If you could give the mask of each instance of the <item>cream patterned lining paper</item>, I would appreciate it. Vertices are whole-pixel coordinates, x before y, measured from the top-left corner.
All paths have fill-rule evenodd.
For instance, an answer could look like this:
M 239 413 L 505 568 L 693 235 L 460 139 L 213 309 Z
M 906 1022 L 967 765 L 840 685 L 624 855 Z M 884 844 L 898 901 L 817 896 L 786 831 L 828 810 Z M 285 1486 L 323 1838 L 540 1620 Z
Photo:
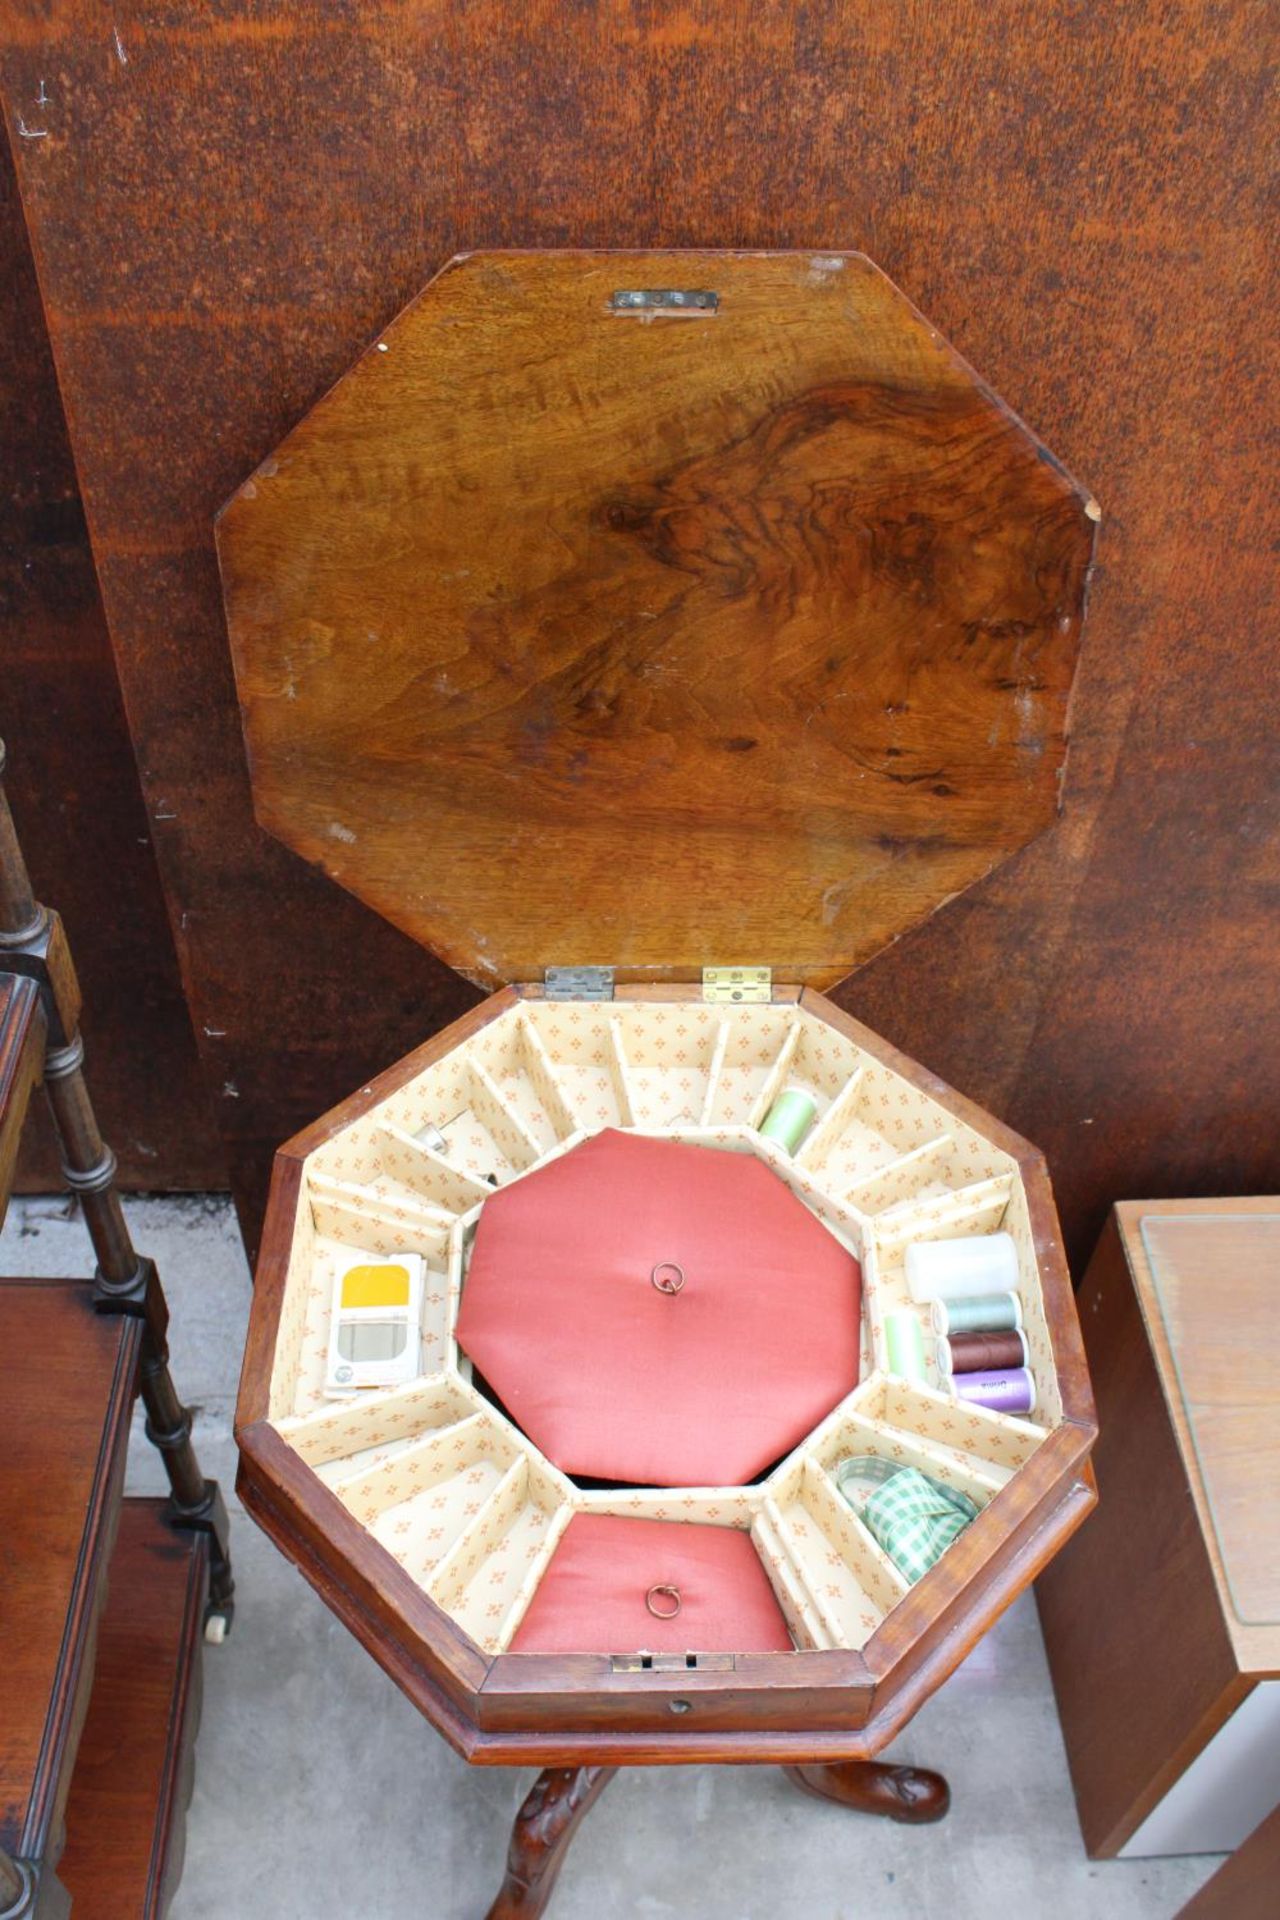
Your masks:
M 851 1452 L 909 1463 L 986 1505 L 1062 1418 L 1030 1218 L 1016 1162 L 912 1084 L 795 1005 L 529 1002 L 510 1009 L 307 1157 L 269 1388 L 271 1420 L 345 1507 L 487 1654 L 506 1648 L 573 1511 L 601 1512 L 749 1529 L 798 1648 L 863 1647 L 908 1585 L 837 1491 L 832 1471 Z M 863 1265 L 862 1383 L 762 1484 L 730 1488 L 580 1490 L 474 1389 L 452 1335 L 476 1220 L 487 1195 L 602 1128 L 619 1126 L 764 1158 Z M 1034 1422 L 955 1404 L 939 1382 L 924 1308 L 929 1384 L 917 1386 L 888 1375 L 885 1313 L 911 1305 L 903 1271 L 907 1242 L 1008 1230 L 1017 1248 L 1024 1325 L 1038 1396 Z M 383 1255 L 416 1251 L 426 1263 L 419 1381 L 343 1403 L 324 1398 L 324 1378 L 334 1266 L 354 1250 Z M 794 1159 L 755 1131 L 779 1090 L 793 1084 L 812 1093 L 819 1117 Z

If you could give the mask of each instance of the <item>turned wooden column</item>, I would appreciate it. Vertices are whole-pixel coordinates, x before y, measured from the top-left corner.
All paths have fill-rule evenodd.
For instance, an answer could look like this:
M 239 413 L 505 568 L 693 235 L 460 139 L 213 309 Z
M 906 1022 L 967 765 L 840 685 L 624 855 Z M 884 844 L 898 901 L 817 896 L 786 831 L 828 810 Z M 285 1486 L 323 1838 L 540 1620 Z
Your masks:
M 229 1556 L 227 1515 L 218 1484 L 203 1477 L 191 1438 L 191 1415 L 179 1399 L 169 1369 L 167 1306 L 154 1263 L 134 1248 L 116 1183 L 116 1159 L 99 1130 L 83 1073 L 84 1047 L 78 1030 L 82 999 L 60 917 L 36 901 L 3 787 L 5 748 L 0 741 L 0 969 L 35 979 L 45 1000 L 49 1039 L 43 1070 L 45 1091 L 59 1139 L 64 1179 L 79 1201 L 97 1258 L 93 1300 L 100 1311 L 133 1313 L 144 1321 L 140 1377 L 148 1437 L 162 1454 L 171 1489 L 170 1512 L 175 1525 L 208 1531 L 211 1548 L 209 1616 L 211 1638 L 224 1633 L 233 1613 L 234 1584 Z

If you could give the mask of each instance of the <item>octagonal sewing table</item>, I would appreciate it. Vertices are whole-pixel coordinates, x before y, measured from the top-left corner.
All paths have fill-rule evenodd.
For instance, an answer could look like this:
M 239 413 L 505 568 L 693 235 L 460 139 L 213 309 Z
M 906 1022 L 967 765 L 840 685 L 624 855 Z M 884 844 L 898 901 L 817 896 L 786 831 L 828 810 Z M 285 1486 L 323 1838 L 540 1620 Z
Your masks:
M 278 1153 L 237 1417 L 244 1503 L 424 1714 L 469 1761 L 546 1768 L 518 1817 L 496 1916 L 541 1913 L 574 1827 L 619 1764 L 778 1762 L 809 1790 L 909 1822 L 946 1812 L 940 1776 L 875 1758 L 1082 1519 L 1092 1503 L 1092 1403 L 1048 1178 L 1036 1150 L 852 1019 L 822 991 L 1054 823 L 1060 803 L 1068 709 L 1098 511 L 1089 497 L 870 262 L 855 254 L 535 253 L 474 254 L 451 262 L 239 491 L 219 519 L 219 552 L 256 807 L 264 826 L 485 990 L 480 1003 Z M 1010 1240 L 1033 1408 L 1016 1415 L 957 1399 L 931 1342 L 908 1373 L 891 1364 L 888 1317 L 929 1316 L 906 1282 L 908 1247 L 999 1234 Z M 851 1455 L 915 1467 L 977 1514 L 923 1577 L 909 1581 L 841 1495 L 836 1473 Z M 340 1281 L 350 1269 L 413 1273 L 411 1336 L 342 1350 L 397 1355 L 395 1383 L 353 1388 L 333 1371 Z M 625 1207 L 594 1197 L 617 1142 L 646 1168 Z M 783 1096 L 802 1100 L 809 1125 L 790 1145 L 766 1124 Z M 701 1196 L 691 1209 L 645 1210 L 644 1184 Z M 974 1018 L 990 1019 L 991 982 L 973 981 Z

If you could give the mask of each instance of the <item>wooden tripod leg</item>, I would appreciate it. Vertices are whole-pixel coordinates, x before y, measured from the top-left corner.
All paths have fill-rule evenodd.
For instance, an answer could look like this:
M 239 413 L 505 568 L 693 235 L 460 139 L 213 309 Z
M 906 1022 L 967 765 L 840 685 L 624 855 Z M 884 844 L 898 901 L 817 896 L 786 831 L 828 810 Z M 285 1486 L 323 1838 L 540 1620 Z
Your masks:
M 942 1819 L 950 1807 L 950 1791 L 946 1781 L 938 1772 L 873 1761 L 852 1761 L 840 1763 L 787 1765 L 783 1770 L 790 1782 L 816 1797 L 832 1801 L 860 1812 L 882 1815 L 899 1822 L 922 1824 Z
M 537 1920 L 543 1914 L 577 1827 L 618 1769 L 591 1766 L 566 1769 L 547 1769 L 540 1775 L 517 1813 L 509 1846 L 506 1875 L 501 1890 L 489 1912 L 488 1920 Z

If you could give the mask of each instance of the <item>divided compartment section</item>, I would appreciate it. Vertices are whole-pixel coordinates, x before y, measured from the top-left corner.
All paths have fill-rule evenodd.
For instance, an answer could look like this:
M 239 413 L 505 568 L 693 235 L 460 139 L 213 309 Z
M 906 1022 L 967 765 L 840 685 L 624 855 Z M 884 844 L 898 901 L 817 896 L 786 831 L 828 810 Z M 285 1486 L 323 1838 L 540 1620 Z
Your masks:
M 826 1650 L 834 1645 L 824 1621 L 818 1611 L 788 1550 L 781 1541 L 772 1521 L 762 1508 L 752 1522 L 751 1533 L 753 1543 L 766 1571 L 795 1646 L 800 1651 Z
M 814 1102 L 816 1117 L 808 1136 L 801 1143 L 796 1156 L 802 1155 L 809 1139 L 821 1130 L 828 1112 L 847 1094 L 851 1080 L 858 1078 L 868 1057 L 853 1042 L 829 1026 L 797 1012 L 790 1031 L 759 1092 L 750 1113 L 750 1125 L 760 1127 L 776 1099 L 789 1087 L 801 1088 Z
M 572 1512 L 571 1487 L 533 1455 L 522 1451 L 432 1574 L 427 1589 L 430 1597 L 487 1653 L 502 1652 L 516 1630 Z
M 524 1457 L 510 1429 L 482 1411 L 425 1437 L 387 1461 L 333 1482 L 333 1491 L 352 1514 L 404 1568 L 417 1584 L 425 1586 L 458 1542 L 478 1523 L 496 1489 L 524 1471 Z
M 643 1003 L 615 1002 L 613 1020 L 614 1039 L 621 1061 L 632 1125 L 655 1131 L 701 1126 L 707 1108 L 713 1073 L 728 1024 L 718 1007 L 697 1002 Z
M 673 1522 L 726 1526 L 747 1531 L 761 1510 L 763 1495 L 758 1487 L 701 1488 L 597 1487 L 578 1490 L 574 1507 L 583 1512 Z
M 632 1125 L 629 1091 L 623 1063 L 618 1003 L 528 1000 L 520 1010 L 551 1069 L 572 1124 L 570 1129 L 591 1133 L 606 1128 Z
M 451 1162 L 420 1139 L 388 1121 L 381 1120 L 376 1138 L 381 1174 L 396 1182 L 398 1187 L 450 1215 L 461 1213 L 481 1201 L 492 1189 L 487 1182 Z
M 1026 1422 L 982 1408 L 955 1405 L 946 1394 L 876 1374 L 818 1428 L 803 1449 L 805 1456 L 833 1480 L 839 1464 L 851 1455 L 872 1455 L 900 1466 L 911 1466 L 974 1500 L 981 1508 L 1007 1483 L 1044 1440 L 1044 1431 Z
M 333 1398 L 324 1391 L 335 1281 L 338 1268 L 359 1253 L 376 1260 L 417 1253 L 424 1261 L 424 1279 L 418 1371 L 421 1377 L 441 1373 L 449 1362 L 452 1313 L 448 1272 L 450 1221 L 446 1216 L 413 1216 L 357 1191 L 349 1194 L 320 1179 L 313 1184 L 308 1176 L 292 1248 L 269 1397 L 269 1416 L 274 1420 L 306 1414 L 317 1408 L 348 1406 L 402 1389 L 370 1389 L 353 1396 Z
M 997 1174 L 1012 1174 L 1015 1162 L 909 1082 L 866 1055 L 834 1101 L 827 1107 L 796 1157 L 822 1187 L 871 1216 L 892 1215 L 931 1198 L 945 1204 L 949 1196 Z
M 493 1089 L 541 1156 L 578 1129 L 578 1119 L 538 1031 L 523 1006 L 480 1030 L 468 1048 L 473 1063 L 482 1069 Z
M 928 1382 L 953 1407 L 948 1388 L 937 1367 L 929 1304 L 912 1301 L 905 1278 L 905 1248 L 911 1241 L 951 1239 L 1007 1231 L 1014 1240 L 1018 1266 L 1018 1292 L 1030 1366 L 1037 1397 L 1030 1417 L 1013 1423 L 1040 1432 L 1061 1424 L 1062 1408 L 1032 1229 L 1021 1181 L 1016 1173 L 995 1176 L 946 1197 L 877 1217 L 872 1224 L 863 1270 L 874 1360 L 879 1369 L 889 1370 L 884 1316 L 896 1309 L 914 1310 L 924 1331 Z
M 720 1026 L 711 1063 L 702 1119 L 707 1127 L 754 1126 L 768 1090 L 797 1042 L 802 1017 L 792 1003 L 714 1008 Z
M 480 1399 L 451 1374 L 441 1374 L 351 1401 L 329 1402 L 309 1415 L 285 1417 L 276 1423 L 280 1435 L 322 1481 L 330 1486 L 384 1464 L 442 1429 L 453 1428 L 484 1408 Z
M 860 1650 L 910 1587 L 813 1458 L 802 1455 L 783 1468 L 766 1489 L 762 1527 L 754 1535 L 785 1615 L 796 1614 L 804 1644 Z
M 522 1078 L 519 1011 L 507 1014 L 454 1053 L 446 1055 L 387 1098 L 377 1110 L 373 1143 L 381 1162 L 388 1144 L 406 1138 L 424 1151 L 424 1166 L 415 1172 L 410 1161 L 411 1178 L 425 1181 L 436 1158 L 477 1186 L 490 1190 L 535 1164 L 545 1148 L 520 1111 L 518 1088 Z M 506 1062 L 502 1068 L 515 1092 L 510 1100 L 483 1061 L 481 1046 L 487 1046 L 489 1060 Z
M 920 1112 L 921 1101 L 916 1091 L 885 1067 L 865 1056 L 801 1147 L 798 1157 L 807 1170 L 828 1191 L 870 1213 L 876 1210 L 875 1199 L 891 1171 L 923 1154 L 940 1154 L 950 1142 L 947 1118 L 932 1102 L 923 1103 L 930 1111 Z M 931 1157 L 921 1162 L 921 1175 L 934 1164 Z M 871 1198 L 867 1203 L 860 1197 L 864 1189 Z

